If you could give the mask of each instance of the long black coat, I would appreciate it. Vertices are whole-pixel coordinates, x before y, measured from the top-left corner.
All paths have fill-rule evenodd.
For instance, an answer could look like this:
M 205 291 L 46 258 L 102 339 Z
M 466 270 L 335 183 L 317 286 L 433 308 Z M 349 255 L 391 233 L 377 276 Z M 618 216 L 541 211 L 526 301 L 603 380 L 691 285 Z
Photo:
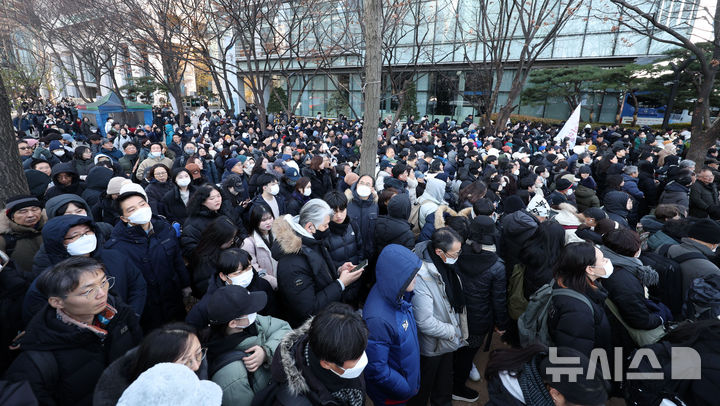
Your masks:
M 375 253 L 374 239 L 376 223 L 378 216 L 378 206 L 374 195 L 372 195 L 366 200 L 361 199 L 357 194 L 356 190 L 357 182 L 344 192 L 348 199 L 347 214 L 352 221 L 359 226 L 360 233 L 362 237 L 364 249 L 363 258 L 372 258 Z
M 188 215 L 186 206 L 180 196 L 180 192 L 178 186 L 173 186 L 172 190 L 168 191 L 161 199 L 159 207 L 160 214 L 164 216 L 170 223 L 177 222 L 182 225 L 185 221 Z M 189 194 L 192 195 L 196 188 L 194 185 L 189 185 Z
M 195 214 L 188 217 L 183 224 L 182 230 L 182 234 L 180 238 L 180 243 L 183 255 L 186 259 L 190 259 L 202 236 L 207 227 L 217 218 L 223 214 L 219 211 L 215 212 L 211 211 L 204 206 L 202 206 L 200 210 Z
M 284 217 L 275 221 L 272 232 L 275 238 L 271 251 L 273 256 L 278 262 L 277 275 L 279 304 L 284 313 L 283 319 L 289 322 L 294 328 L 300 325 L 309 317 L 314 315 L 330 303 L 335 302 L 353 303 L 356 298 L 352 296 L 353 291 L 347 287 L 344 291 L 337 279 L 339 275 L 327 250 L 321 241 L 302 235 L 295 231 Z
M 150 205 L 154 214 L 158 215 L 162 213 L 160 213 L 160 209 L 161 201 L 166 194 L 173 189 L 174 185 L 170 181 L 164 182 L 159 182 L 155 180 L 151 180 L 151 182 L 146 186 L 145 191 L 148 198 L 148 202 Z
M 415 236 L 412 230 L 412 225 L 406 220 L 409 218 L 411 210 L 409 197 L 405 194 L 399 194 L 390 199 L 388 203 L 388 215 L 379 216 L 376 222 L 374 238 L 375 246 L 375 251 L 377 255 L 389 244 L 398 244 L 412 250 L 415 245 Z
M 463 292 L 467 309 L 469 334 L 475 336 L 483 337 L 496 326 L 503 331 L 507 327 L 508 321 L 506 294 L 506 278 L 504 262 L 494 253 L 489 251 L 476 252 L 470 245 L 465 245 L 457 262 L 459 275 L 463 286 Z
M 23 351 L 8 369 L 7 378 L 13 381 L 28 380 L 41 405 L 91 405 L 95 386 L 104 369 L 112 362 L 123 355 L 140 342 L 142 335 L 137 318 L 130 308 L 119 302 L 114 302 L 110 295 L 107 302 L 118 310 L 106 328 L 108 333 L 104 339 L 87 329 L 64 323 L 57 318 L 57 311 L 48 305 L 32 319 L 22 340 L 21 347 Z M 52 357 L 44 357 L 55 361 L 57 374 L 52 374 L 53 367 L 48 364 L 41 365 L 42 373 L 31 359 L 26 351 L 35 351 L 49 353 Z M 49 382 L 44 382 L 43 377 L 48 377 Z

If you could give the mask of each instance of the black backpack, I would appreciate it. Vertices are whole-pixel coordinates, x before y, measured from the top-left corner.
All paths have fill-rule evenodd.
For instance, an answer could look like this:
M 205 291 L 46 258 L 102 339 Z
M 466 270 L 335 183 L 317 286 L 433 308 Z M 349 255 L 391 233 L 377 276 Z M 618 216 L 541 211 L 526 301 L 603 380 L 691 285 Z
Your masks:
M 687 299 L 683 308 L 684 317 L 691 320 L 717 320 L 720 315 L 720 275 L 712 274 L 703 277 L 694 279 L 688 291 Z
M 212 363 L 209 364 L 208 373 L 208 377 L 211 378 L 220 370 L 231 363 L 237 361 L 241 361 L 249 355 L 243 351 L 238 351 L 234 350 L 225 353 L 214 359 Z

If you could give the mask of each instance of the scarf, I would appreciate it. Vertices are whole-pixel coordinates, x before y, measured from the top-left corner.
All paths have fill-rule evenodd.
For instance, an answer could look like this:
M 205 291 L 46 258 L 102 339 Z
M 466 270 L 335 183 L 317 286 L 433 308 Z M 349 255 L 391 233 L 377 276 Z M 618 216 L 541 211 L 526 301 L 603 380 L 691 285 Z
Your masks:
M 602 254 L 611 261 L 613 265 L 625 269 L 634 275 L 640 281 L 643 286 L 654 286 L 658 284 L 659 280 L 659 276 L 653 268 L 643 265 L 641 261 L 637 258 L 624 256 L 618 254 L 603 246 L 599 246 L 599 249 L 604 253 Z
M 452 308 L 458 313 L 462 313 L 464 309 L 465 305 L 464 297 L 461 283 L 455 270 L 455 264 L 451 265 L 446 264 L 439 256 L 435 254 L 432 245 L 428 245 L 428 252 L 444 283 L 445 287 L 445 292 Z
M 239 344 L 246 339 L 253 336 L 257 336 L 258 332 L 255 322 L 252 325 L 246 328 L 241 332 L 229 335 L 230 336 L 221 337 L 208 343 L 208 350 L 207 355 L 209 364 L 211 364 L 221 355 L 236 349 Z
M 66 314 L 63 310 L 59 309 L 56 310 L 57 319 L 69 325 L 73 325 L 81 329 L 85 329 L 90 331 L 102 339 L 106 337 L 108 333 L 106 329 L 110 322 L 117 313 L 117 310 L 109 304 L 106 304 L 105 309 L 95 316 L 91 324 L 87 324 L 76 320 Z
M 522 372 L 518 378 L 518 382 L 522 391 L 525 400 L 525 404 L 529 406 L 553 406 L 554 404 L 553 400 L 545 386 L 545 384 L 538 370 L 536 362 L 536 357 L 535 357 L 529 362 L 524 364 Z

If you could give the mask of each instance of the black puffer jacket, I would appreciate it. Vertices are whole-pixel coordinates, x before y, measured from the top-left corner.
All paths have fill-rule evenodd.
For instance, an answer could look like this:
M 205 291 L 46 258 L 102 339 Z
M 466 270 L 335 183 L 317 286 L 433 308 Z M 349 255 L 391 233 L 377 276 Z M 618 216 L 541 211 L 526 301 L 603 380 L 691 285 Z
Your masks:
M 318 198 L 322 199 L 327 192 L 334 190 L 333 185 L 332 178 L 330 172 L 326 169 L 320 171 L 316 171 L 308 169 L 303 175 L 310 178 L 311 182 L 311 186 L 312 192 L 310 198 Z
M 219 211 L 211 211 L 203 205 L 197 213 L 189 216 L 183 224 L 182 230 L 182 234 L 180 238 L 180 243 L 183 255 L 186 259 L 190 259 L 202 236 L 207 227 L 217 218 L 223 214 Z
M 346 262 L 357 264 L 363 259 L 362 251 L 363 241 L 358 229 L 357 225 L 351 222 L 348 216 L 342 224 L 338 224 L 332 221 L 329 224 L 327 236 L 322 240 L 328 250 L 336 269 Z
M 161 214 L 166 218 L 169 223 L 177 222 L 182 225 L 188 216 L 186 206 L 181 197 L 179 188 L 177 186 L 173 186 L 172 190 L 169 191 L 162 197 L 159 209 Z M 188 187 L 190 197 L 193 194 L 196 188 L 193 184 Z
M 502 229 L 501 246 L 500 255 L 505 261 L 506 269 L 511 270 L 518 261 L 520 251 L 525 242 L 535 233 L 539 224 L 535 217 L 523 210 L 520 210 L 503 217 L 500 221 Z
M 685 208 L 686 210 L 689 209 L 689 195 L 690 191 L 688 187 L 680 184 L 675 181 L 671 181 L 666 185 L 664 190 L 659 199 L 658 204 L 676 204 L 681 206 Z
M 91 169 L 86 179 L 86 187 L 81 196 L 87 204 L 88 206 L 93 207 L 100 199 L 103 193 L 106 191 L 109 180 L 113 177 L 114 174 L 112 170 L 105 167 L 96 167 Z
M 272 255 L 278 262 L 277 273 L 279 306 L 285 313 L 283 319 L 287 321 L 294 327 L 301 325 L 307 318 L 314 315 L 330 303 L 337 302 L 351 303 L 357 298 L 352 296 L 353 290 L 348 286 L 344 291 L 337 279 L 339 275 L 327 250 L 321 241 L 301 234 L 301 227 L 290 218 L 285 216 L 274 222 L 272 230 L 275 240 L 271 249 Z
M 374 239 L 376 223 L 378 216 L 378 207 L 375 196 L 372 193 L 367 200 L 363 200 L 356 192 L 357 182 L 344 192 L 348 200 L 347 215 L 353 222 L 359 226 L 361 237 L 362 235 L 364 253 L 363 258 L 372 258 L 375 252 Z
M 72 163 L 73 162 L 66 162 L 57 164 L 52 168 L 51 177 L 54 184 L 45 194 L 45 199 L 46 201 L 55 196 L 68 193 L 80 196 L 82 195 L 85 189 L 85 183 L 80 179 L 76 169 Z M 59 183 L 57 179 L 58 175 L 62 173 L 71 174 L 72 180 L 71 185 L 65 186 Z
M 548 327 L 551 339 L 556 346 L 560 347 L 564 346 L 576 349 L 589 357 L 593 348 L 604 348 L 608 351 L 612 344 L 611 337 L 610 324 L 604 309 L 604 302 L 607 297 L 607 292 L 599 285 L 596 289 L 592 289 L 584 294 L 593 306 L 593 312 L 585 303 L 574 297 L 559 295 L 553 297 L 548 312 Z M 553 289 L 561 289 L 556 282 Z
M 627 201 L 632 198 L 625 192 L 621 191 L 609 191 L 604 197 L 603 201 L 605 210 L 609 218 L 619 223 L 624 227 L 628 227 L 627 219 L 629 212 L 627 209 Z
M 388 244 L 398 244 L 412 250 L 415 245 L 415 237 L 408 219 L 411 211 L 411 206 L 409 198 L 407 194 L 399 194 L 392 197 L 388 203 L 388 215 L 382 215 L 377 218 L 374 237 L 375 251 L 378 255 Z
M 170 181 L 163 182 L 159 182 L 153 178 L 145 189 L 148 198 L 148 202 L 150 205 L 154 214 L 159 215 L 161 211 L 159 211 L 162 199 L 168 192 L 172 190 L 174 185 Z
M 645 161 L 638 164 L 639 173 L 638 182 L 638 187 L 643 193 L 645 197 L 644 202 L 647 207 L 653 207 L 657 205 L 658 195 L 657 184 L 655 183 L 654 166 L 651 162 Z
M 469 335 L 483 337 L 496 326 L 503 331 L 506 327 L 508 322 L 506 295 L 506 282 L 505 267 L 503 261 L 493 252 L 481 250 L 479 245 L 465 245 L 457 262 L 459 275 L 463 286 L 463 292 L 467 308 Z
M 122 303 L 116 302 L 109 295 L 108 302 L 118 310 L 106 328 L 108 333 L 104 338 L 88 329 L 65 323 L 57 318 L 57 311 L 48 305 L 32 319 L 22 340 L 21 347 L 23 351 L 13 363 L 7 373 L 7 379 L 14 381 L 28 380 L 41 405 L 91 405 L 95 386 L 104 369 L 112 362 L 123 355 L 140 342 L 142 335 L 138 320 L 133 311 Z M 40 370 L 30 357 L 27 351 L 37 351 L 42 358 Z

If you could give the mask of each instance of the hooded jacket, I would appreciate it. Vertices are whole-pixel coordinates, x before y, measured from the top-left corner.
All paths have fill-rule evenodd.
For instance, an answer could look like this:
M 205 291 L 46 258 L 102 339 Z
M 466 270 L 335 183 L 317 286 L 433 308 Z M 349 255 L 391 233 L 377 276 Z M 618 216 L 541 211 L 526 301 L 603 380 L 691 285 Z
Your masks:
M 422 205 L 418 210 L 419 216 L 418 222 L 421 229 L 425 224 L 426 218 L 430 213 L 434 213 L 440 205 L 447 204 L 444 199 L 446 183 L 441 180 L 433 178 L 427 179 L 426 186 L 424 193 L 418 198 L 417 203 Z
M 363 258 L 371 258 L 375 253 L 374 240 L 376 223 L 378 218 L 378 208 L 376 194 L 372 193 L 365 201 L 356 193 L 357 182 L 345 191 L 345 195 L 348 200 L 347 214 L 354 223 L 358 224 L 363 243 Z
M 332 372 L 309 365 L 309 339 L 308 334 L 312 319 L 309 319 L 301 326 L 285 335 L 275 351 L 271 367 L 272 379 L 275 390 L 268 392 L 263 396 L 256 395 L 252 405 L 268 404 L 283 406 L 346 406 L 350 404 L 334 396 L 338 395 L 355 399 L 359 402 L 364 402 L 365 397 L 364 382 L 362 378 L 346 379 L 337 376 Z M 331 393 L 327 386 L 330 380 L 334 381 L 334 386 L 342 387 L 341 392 Z
M 696 241 L 689 238 L 681 238 L 681 244 L 670 246 L 667 252 L 667 258 L 674 259 L 684 254 L 695 253 L 699 253 L 705 256 L 705 258 L 691 259 L 684 261 L 679 264 L 681 268 L 683 277 L 683 297 L 686 297 L 688 291 L 694 279 L 713 274 L 717 275 L 720 274 L 720 269 L 709 259 L 714 257 L 715 253 L 706 246 Z
M 33 317 L 21 342 L 22 351 L 7 372 L 7 378 L 12 381 L 28 380 L 41 405 L 91 405 L 95 386 L 102 372 L 111 362 L 120 357 L 140 342 L 142 335 L 136 316 L 130 308 L 108 296 L 108 305 L 115 309 L 116 313 L 105 328 L 108 334 L 102 335 L 88 329 L 65 323 L 58 318 L 57 310 L 47 305 Z M 56 364 L 38 366 L 28 355 L 29 350 L 45 354 L 42 359 Z
M 81 181 L 76 169 L 71 162 L 67 162 L 58 164 L 52 167 L 51 177 L 54 184 L 46 193 L 45 198 L 46 201 L 58 195 L 67 193 L 81 196 L 85 189 L 85 183 Z M 63 185 L 58 182 L 57 178 L 60 173 L 66 173 L 71 175 L 72 181 L 70 185 L 66 186 Z
M 578 211 L 583 212 L 588 208 L 593 207 L 600 207 L 600 201 L 597 196 L 596 191 L 588 187 L 581 184 L 578 184 L 575 190 L 574 194 L 576 198 L 576 202 Z
M 623 186 L 623 191 L 627 192 L 631 196 L 638 202 L 642 201 L 645 197 L 643 192 L 639 189 L 638 184 L 638 179 L 626 174 L 623 174 L 624 185 Z
M 42 238 L 41 231 L 47 220 L 45 211 L 42 212 L 41 217 L 37 224 L 33 227 L 28 227 L 20 225 L 8 218 L 5 210 L 0 210 L 0 250 L 8 254 L 6 234 L 12 234 L 11 238 L 15 240 L 15 246 L 10 256 L 17 268 L 23 272 L 27 272 L 26 276 L 31 280 L 35 278 L 37 274 L 32 273 L 33 263 L 33 258 L 40 249 L 42 242 Z
M 307 319 L 333 301 L 351 303 L 353 298 L 348 295 L 348 286 L 343 288 L 338 279 L 338 273 L 329 254 L 322 241 L 316 239 L 311 236 L 298 224 L 296 218 L 286 215 L 274 221 L 272 232 L 275 238 L 271 251 L 273 256 L 278 262 L 277 272 L 278 292 L 280 303 L 280 308 L 285 310 L 285 317 L 280 317 L 289 322 L 291 326 L 299 326 Z
M 255 371 L 250 374 L 242 360 L 234 361 L 226 365 L 209 378 L 221 387 L 223 392 L 223 404 L 230 405 L 249 405 L 256 393 L 264 389 L 269 384 L 271 377 L 271 366 L 274 354 L 283 337 L 292 331 L 287 322 L 267 316 L 258 316 L 254 324 L 257 334 L 245 338 L 231 351 L 244 351 L 253 346 L 260 346 L 266 354 L 265 362 Z M 210 353 L 216 345 L 221 343 L 211 341 L 208 345 Z M 227 336 L 218 341 L 227 340 Z
M 460 325 L 466 321 L 466 314 L 455 313 L 445 293 L 445 284 L 430 255 L 430 241 L 425 241 L 416 245 L 414 252 L 422 261 L 422 266 L 416 279 L 414 294 L 412 299 L 413 309 L 418 329 L 421 355 L 428 357 L 442 355 L 454 351 L 467 344 Z
M 109 180 L 115 175 L 111 169 L 104 167 L 97 167 L 92 169 L 91 169 L 86 179 L 86 186 L 85 191 L 81 194 L 82 199 L 86 202 L 89 207 L 93 207 L 101 198 L 102 194 L 106 191 Z M 87 213 L 90 213 L 89 208 Z
M 368 327 L 369 333 L 367 350 L 368 364 L 364 372 L 369 397 L 378 405 L 408 400 L 418 392 L 420 387 L 420 352 L 417 327 L 411 301 L 414 292 L 405 292 L 422 265 L 422 261 L 407 248 L 393 244 L 387 246 L 380 255 L 376 266 L 377 282 L 371 290 L 363 309 L 363 317 Z
M 415 245 L 415 236 L 412 230 L 412 225 L 407 221 L 411 211 L 411 206 L 409 198 L 406 194 L 399 194 L 392 197 L 387 204 L 388 214 L 379 216 L 375 224 L 374 243 L 376 251 L 379 254 L 388 244 L 399 244 L 409 249 L 413 249 Z
M 91 206 L 82 198 L 73 194 L 63 194 L 52 198 L 45 203 L 45 210 L 48 220 L 58 216 L 64 215 L 64 213 L 59 213 L 59 209 L 68 203 L 72 203 L 85 209 L 88 216 L 92 217 L 92 213 Z M 96 225 L 100 234 L 103 238 L 103 242 L 109 239 L 113 226 L 104 222 L 95 222 Z M 41 246 L 41 251 L 45 250 Z
M 143 313 L 142 323 L 144 329 L 157 327 L 171 320 L 184 319 L 185 311 L 181 295 L 181 289 L 190 286 L 190 278 L 182 258 L 179 245 L 175 231 L 167 222 L 160 218 L 154 216 L 151 221 L 153 231 L 148 234 L 139 226 L 131 226 L 121 221 L 114 228 L 110 240 L 105 243 L 105 249 L 113 249 L 123 253 L 134 265 L 140 269 L 147 285 L 147 298 Z
M 626 192 L 618 191 L 610 191 L 605 195 L 603 200 L 604 204 L 604 209 L 608 215 L 609 218 L 619 223 L 624 227 L 628 227 L 627 217 L 629 213 L 627 206 L 627 202 L 630 197 Z
M 664 190 L 659 199 L 658 204 L 676 204 L 681 206 L 688 210 L 690 201 L 689 197 L 690 189 L 686 186 L 682 185 L 676 181 L 671 181 L 666 185 Z
M 43 249 L 35 257 L 33 271 L 39 275 L 42 271 L 70 257 L 63 240 L 69 229 L 77 225 L 86 224 L 94 231 L 97 239 L 97 246 L 90 256 L 98 260 L 103 264 L 108 275 L 116 278 L 111 291 L 118 296 L 135 311 L 138 315 L 142 314 L 147 294 L 145 281 L 141 272 L 123 253 L 113 250 L 103 248 L 104 239 L 90 217 L 73 215 L 65 215 L 51 218 L 43 229 Z M 29 289 L 24 302 L 23 319 L 28 322 L 32 317 L 47 301 L 47 297 L 41 293 L 34 282 Z
M 51 178 L 44 173 L 37 170 L 31 169 L 25 169 L 24 173 L 28 183 L 29 189 L 31 194 L 43 202 L 44 196 L 46 192 L 51 181 Z
M 500 221 L 502 230 L 500 252 L 500 256 L 506 260 L 506 269 L 512 269 L 519 261 L 519 254 L 524 244 L 535 232 L 539 224 L 534 216 L 522 210 L 518 210 L 508 215 L 502 217 Z

